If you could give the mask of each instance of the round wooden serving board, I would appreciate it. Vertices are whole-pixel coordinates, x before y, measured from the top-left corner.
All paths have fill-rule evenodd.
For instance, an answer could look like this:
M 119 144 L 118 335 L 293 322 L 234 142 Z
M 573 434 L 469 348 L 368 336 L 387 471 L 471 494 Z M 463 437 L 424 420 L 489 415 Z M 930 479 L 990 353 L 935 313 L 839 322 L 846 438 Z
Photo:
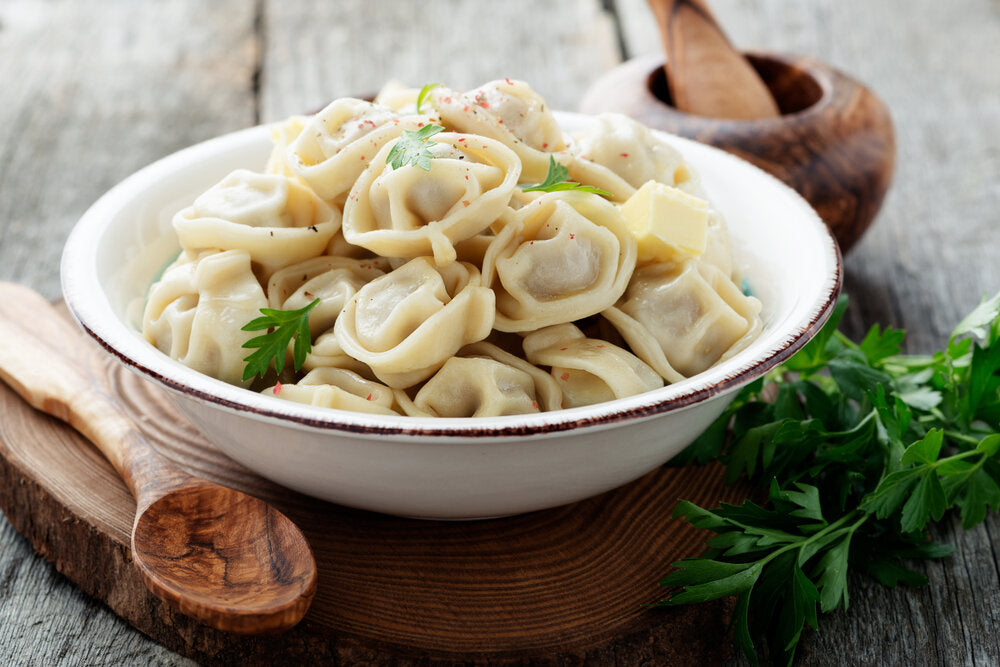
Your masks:
M 437 522 L 403 519 L 344 508 L 300 495 L 264 480 L 222 455 L 176 412 L 163 391 L 103 355 L 95 347 L 93 363 L 111 391 L 159 450 L 192 473 L 249 492 L 274 504 L 299 524 L 314 550 L 319 572 L 319 587 L 307 617 L 291 631 L 270 637 L 241 637 L 214 630 L 175 612 L 148 592 L 130 562 L 129 537 L 135 504 L 125 487 L 96 449 L 65 425 L 34 410 L 0 382 L 0 505 L 12 524 L 63 574 L 141 631 L 170 648 L 200 661 L 267 664 L 309 660 L 353 664 L 614 664 L 717 664 L 729 656 L 728 601 L 674 609 L 646 607 L 663 595 L 657 583 L 674 560 L 700 552 L 705 535 L 669 515 L 680 497 L 704 504 L 739 501 L 745 490 L 724 486 L 720 467 L 661 468 L 622 488 L 573 505 L 509 518 L 466 522 Z

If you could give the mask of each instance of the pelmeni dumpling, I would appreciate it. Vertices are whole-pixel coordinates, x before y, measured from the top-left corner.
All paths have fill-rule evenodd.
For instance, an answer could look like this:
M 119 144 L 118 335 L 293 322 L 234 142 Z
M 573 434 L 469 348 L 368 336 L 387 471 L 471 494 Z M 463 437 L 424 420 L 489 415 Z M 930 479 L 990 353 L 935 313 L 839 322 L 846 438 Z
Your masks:
M 215 249 L 226 250 L 246 250 L 265 280 L 275 271 L 285 266 L 322 254 L 341 224 L 341 212 L 328 206 L 311 191 L 296 180 L 276 174 L 262 174 L 240 169 L 233 172 L 197 198 L 192 205 L 176 214 L 172 222 L 184 249 L 193 252 Z
M 334 368 L 320 368 L 308 372 L 298 383 L 276 385 L 263 390 L 263 394 L 314 406 L 358 412 L 388 415 L 399 414 L 393 407 L 395 402 L 392 390 L 381 384 L 366 379 L 349 370 Z
M 523 164 L 522 179 L 526 182 L 541 182 L 546 176 L 550 154 L 566 149 L 565 137 L 552 112 L 542 97 L 523 81 L 504 79 L 487 83 L 471 91 L 461 94 L 446 88 L 438 87 L 431 91 L 432 101 L 446 127 L 467 133 L 490 137 L 503 143 L 514 151 Z
M 544 195 L 508 216 L 487 252 L 483 265 L 484 280 L 497 294 L 497 313 L 495 327 L 501 331 L 529 331 L 557 323 L 573 321 L 596 313 L 614 304 L 625 290 L 636 262 L 636 242 L 617 207 L 597 195 L 584 192 L 557 192 Z
M 297 178 L 297 175 L 288 162 L 288 145 L 299 136 L 309 119 L 305 116 L 293 116 L 273 126 L 271 132 L 273 147 L 264 169 L 265 173 Z
M 421 387 L 408 410 L 404 403 L 404 410 L 414 416 L 449 417 L 487 417 L 534 413 L 539 412 L 537 401 L 533 397 L 534 385 L 530 376 L 523 371 L 488 358 L 474 357 L 452 357 L 445 362 L 444 366 Z
M 427 170 L 410 163 L 395 169 L 385 161 L 396 141 L 388 143 L 356 182 L 345 204 L 343 233 L 348 242 L 388 257 L 414 257 L 432 255 L 440 266 L 456 260 L 455 244 L 479 234 L 505 212 L 520 173 L 520 164 L 515 153 L 499 142 L 487 138 L 470 135 L 443 132 L 433 136 L 431 151 L 435 156 Z
M 244 358 L 249 353 L 241 346 L 257 333 L 241 331 L 242 326 L 259 315 L 259 309 L 267 306 L 265 295 L 251 269 L 251 258 L 246 250 L 231 250 L 223 252 L 208 253 L 198 257 L 183 255 L 150 289 L 143 317 L 143 334 L 150 342 L 167 355 L 198 371 L 232 384 L 243 385 Z
M 420 93 L 420 89 L 408 87 L 395 79 L 386 83 L 379 91 L 373 100 L 374 104 L 388 107 L 400 114 L 416 114 L 416 101 Z M 425 109 L 430 107 L 429 103 Z
M 336 337 L 335 332 L 332 328 L 314 339 L 310 352 L 306 356 L 302 368 L 307 372 L 319 368 L 338 368 L 350 370 L 367 379 L 376 380 L 375 376 L 369 367 L 362 362 L 352 357 L 345 352 Z
M 523 342 L 525 354 L 531 363 L 550 367 L 552 376 L 556 379 L 562 391 L 564 407 L 569 408 L 592 404 L 629 396 L 662 387 L 664 381 L 654 370 L 633 354 L 606 341 L 588 338 L 573 324 L 565 323 L 544 328 L 526 335 Z
M 761 305 L 757 299 L 743 294 L 730 278 L 715 267 L 692 259 L 679 264 L 650 265 L 637 270 L 622 300 L 603 314 L 619 331 L 636 354 L 670 381 L 692 376 L 705 370 L 742 349 L 759 334 L 762 326 L 759 316 Z
M 289 266 L 273 274 L 268 282 L 267 293 L 269 305 L 272 309 L 295 310 L 307 306 L 318 297 L 321 302 L 311 310 L 309 316 L 309 325 L 312 336 L 315 337 L 331 328 L 348 300 L 364 285 L 383 275 L 388 268 L 388 264 L 383 258 L 369 259 L 356 259 L 323 255 Z
M 428 257 L 420 257 L 367 284 L 348 303 L 336 321 L 334 334 L 345 352 L 370 367 L 377 377 L 391 387 L 406 388 L 426 379 L 466 344 L 484 339 L 493 327 L 496 301 L 492 291 L 482 285 L 479 271 L 472 265 L 458 261 L 439 268 Z
M 696 178 L 678 150 L 654 134 L 649 128 L 622 114 L 605 113 L 597 116 L 584 131 L 575 137 L 573 152 L 590 161 L 608 168 L 634 188 L 639 188 L 649 180 L 653 180 L 677 187 Z
M 371 163 L 382 146 L 401 135 L 404 129 L 414 131 L 438 119 L 433 115 L 415 115 L 401 116 L 388 107 L 353 98 L 343 98 L 334 101 L 310 119 L 295 139 L 288 144 L 287 162 L 292 170 L 309 184 L 320 197 L 329 202 L 340 202 L 364 169 Z
M 439 417 L 483 417 L 533 413 L 560 409 L 562 405 L 561 391 L 552 376 L 522 359 L 486 342 L 477 342 L 464 347 L 456 357 L 452 357 L 419 390 L 412 401 L 404 394 L 398 396 L 400 405 L 408 415 Z
M 725 276 L 732 277 L 734 272 L 733 258 L 729 233 L 725 220 L 717 210 L 709 209 L 706 247 L 698 261 L 704 265 L 711 265 L 718 269 Z

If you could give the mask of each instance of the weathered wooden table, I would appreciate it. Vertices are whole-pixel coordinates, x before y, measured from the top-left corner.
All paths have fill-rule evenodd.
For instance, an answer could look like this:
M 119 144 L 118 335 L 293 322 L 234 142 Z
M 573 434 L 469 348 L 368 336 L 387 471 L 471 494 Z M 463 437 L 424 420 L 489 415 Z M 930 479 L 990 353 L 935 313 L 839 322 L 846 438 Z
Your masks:
M 53 299 L 59 296 L 58 262 L 63 241 L 76 219 L 101 193 L 136 169 L 168 153 L 211 136 L 315 108 L 338 95 L 374 91 L 390 77 L 417 85 L 438 80 L 460 89 L 503 76 L 527 79 L 556 108 L 573 109 L 591 81 L 627 57 L 659 50 L 658 37 L 644 0 L 512 0 L 490 3 L 455 0 L 314 2 L 291 0 L 139 3 L 111 0 L 70 1 L 0 0 L 0 279 L 26 283 Z M 846 289 L 852 300 L 848 327 L 857 336 L 875 322 L 909 330 L 908 350 L 925 352 L 943 343 L 954 323 L 984 295 L 1000 285 L 1000 58 L 1000 6 L 993 0 L 868 2 L 864 0 L 715 0 L 712 7 L 738 46 L 815 55 L 869 84 L 890 106 L 897 129 L 898 159 L 894 185 L 875 227 L 846 260 Z M 921 567 L 932 583 L 927 588 L 888 590 L 866 580 L 852 580 L 850 610 L 823 618 L 820 632 L 807 635 L 799 654 L 804 664 L 998 664 L 1000 654 L 1000 518 L 992 514 L 983 526 L 965 533 L 950 520 L 939 527 L 940 538 L 959 547 L 953 557 Z M 63 579 L 0 518 L 0 653 L 20 664 L 182 664 L 187 661 L 154 644 Z

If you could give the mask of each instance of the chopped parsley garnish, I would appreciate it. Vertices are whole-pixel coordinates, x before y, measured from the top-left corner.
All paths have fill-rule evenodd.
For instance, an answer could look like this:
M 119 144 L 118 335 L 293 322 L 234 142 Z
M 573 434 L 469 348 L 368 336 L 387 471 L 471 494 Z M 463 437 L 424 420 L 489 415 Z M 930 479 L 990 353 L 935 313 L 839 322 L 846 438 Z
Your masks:
M 317 298 L 305 307 L 295 310 L 284 310 L 261 308 L 262 316 L 251 321 L 241 328 L 245 331 L 255 331 L 267 329 L 268 333 L 249 339 L 242 348 L 259 348 L 245 358 L 246 364 L 243 374 L 243 380 L 247 381 L 257 375 L 264 376 L 273 362 L 276 371 L 280 374 L 284 367 L 288 345 L 294 338 L 293 361 L 295 370 L 300 370 L 311 347 L 311 337 L 308 323 L 309 313 L 321 300 Z
M 611 193 L 592 186 L 582 184 L 568 180 L 568 168 L 555 161 L 554 157 L 550 155 L 550 160 L 546 177 L 542 183 L 522 188 L 523 193 L 536 191 L 549 192 L 572 190 L 589 192 L 610 198 Z
M 430 170 L 430 161 L 434 156 L 428 149 L 437 143 L 428 140 L 429 138 L 445 130 L 441 126 L 429 124 L 416 131 L 403 130 L 401 137 L 391 149 L 386 159 L 386 163 L 391 165 L 394 170 L 407 165 L 415 165 L 425 170 Z

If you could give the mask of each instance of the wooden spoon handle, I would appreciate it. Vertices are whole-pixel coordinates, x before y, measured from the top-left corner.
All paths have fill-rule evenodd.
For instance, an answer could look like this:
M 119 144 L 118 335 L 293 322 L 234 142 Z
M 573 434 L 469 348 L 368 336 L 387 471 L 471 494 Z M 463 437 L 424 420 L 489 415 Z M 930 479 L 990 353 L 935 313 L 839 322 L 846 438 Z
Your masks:
M 96 365 L 96 350 L 44 297 L 27 287 L 11 283 L 0 282 L 0 377 L 35 408 L 68 423 L 98 447 L 119 473 L 136 499 L 141 510 L 165 491 L 190 481 L 191 477 L 171 464 L 148 443 L 111 397 L 91 369 Z
M 772 95 L 756 71 L 742 55 L 733 48 L 703 0 L 648 0 L 659 26 L 666 53 L 666 72 L 669 90 L 675 107 L 684 112 L 707 117 L 737 119 L 755 119 L 777 117 L 780 113 Z

